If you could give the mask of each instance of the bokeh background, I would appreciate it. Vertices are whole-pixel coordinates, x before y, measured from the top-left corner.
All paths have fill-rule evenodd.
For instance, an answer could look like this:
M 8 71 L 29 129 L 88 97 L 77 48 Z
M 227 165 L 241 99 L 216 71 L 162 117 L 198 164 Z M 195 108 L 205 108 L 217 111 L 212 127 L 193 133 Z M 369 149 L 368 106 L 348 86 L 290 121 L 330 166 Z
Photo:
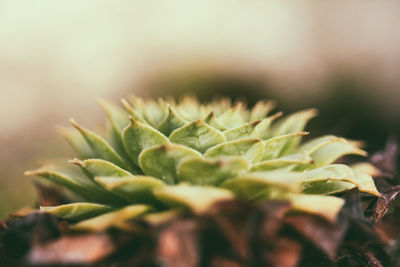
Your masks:
M 205 100 L 217 95 L 245 99 L 251 104 L 260 98 L 275 98 L 281 109 L 287 112 L 307 107 L 317 107 L 321 114 L 308 126 L 314 136 L 328 132 L 351 138 L 367 141 L 367 150 L 372 153 L 383 148 L 388 138 L 398 138 L 400 125 L 400 1 L 307 1 L 302 3 L 293 1 L 200 1 L 193 3 L 178 1 L 67 1 L 34 1 L 0 0 L 0 218 L 21 207 L 36 203 L 31 177 L 24 177 L 23 171 L 38 167 L 41 160 L 73 153 L 54 130 L 56 124 L 66 124 L 71 116 L 90 127 L 100 127 L 104 122 L 104 116 L 96 101 L 99 97 L 115 99 L 134 93 L 140 96 L 180 95 L 190 92 Z

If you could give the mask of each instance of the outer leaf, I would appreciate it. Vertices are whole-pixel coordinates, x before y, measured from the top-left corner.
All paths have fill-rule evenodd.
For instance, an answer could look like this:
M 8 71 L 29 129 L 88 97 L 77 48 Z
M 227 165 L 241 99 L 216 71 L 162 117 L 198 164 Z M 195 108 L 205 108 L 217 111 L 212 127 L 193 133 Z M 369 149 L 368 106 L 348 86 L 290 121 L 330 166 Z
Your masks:
M 79 125 L 73 120 L 71 122 L 76 129 L 81 132 L 82 135 L 97 156 L 97 157 L 111 162 L 121 167 L 121 168 L 129 170 L 130 169 L 122 159 L 115 151 L 103 138 L 91 131 Z
M 181 161 L 188 158 L 193 157 L 201 158 L 203 156 L 198 152 L 182 145 L 174 144 L 166 144 L 159 146 L 153 147 L 143 150 L 139 157 L 139 164 L 141 168 L 146 175 L 160 178 L 169 184 L 173 184 L 177 182 L 177 167 L 180 162 Z
M 83 202 L 77 202 L 75 203 L 61 205 L 53 207 L 40 207 L 40 210 L 46 212 L 50 213 L 56 217 L 62 219 L 74 221 L 78 221 L 90 218 L 111 211 L 112 209 L 111 207 L 99 204 Z
M 101 215 L 93 218 L 82 221 L 75 225 L 70 228 L 74 230 L 79 230 L 102 231 L 110 227 L 123 228 L 121 229 L 129 228 L 129 224 L 127 222 L 131 219 L 141 216 L 147 213 L 152 211 L 151 207 L 147 205 L 131 205 L 119 210 Z
M 263 119 L 267 116 L 270 111 L 276 107 L 276 102 L 274 101 L 258 101 L 254 107 L 252 109 L 250 115 L 250 121 L 262 120 Z
M 276 136 L 304 131 L 305 126 L 309 120 L 317 115 L 317 109 L 310 109 L 308 110 L 302 111 L 294 113 L 283 119 L 276 127 L 274 134 Z M 288 142 L 281 153 L 291 153 L 297 148 L 301 141 L 301 136 L 287 141 Z
M 363 163 L 358 163 L 351 165 L 351 167 L 353 170 L 355 174 L 367 174 L 371 176 L 376 176 L 380 174 L 382 174 L 381 173 L 378 168 L 373 165 L 373 164 L 365 162 L 361 162 Z
M 201 213 L 205 211 L 213 204 L 218 201 L 223 200 L 231 199 L 234 197 L 232 193 L 227 190 L 213 187 L 199 186 L 194 186 L 186 184 L 181 184 L 179 185 L 171 186 L 167 186 L 161 189 L 155 191 L 155 194 L 158 199 L 168 206 L 175 207 L 186 207 L 192 209 L 194 212 Z
M 215 158 L 230 156 L 240 156 L 252 162 L 256 162 L 261 160 L 264 150 L 264 145 L 262 141 L 258 139 L 242 139 L 228 142 L 212 147 L 206 151 L 205 155 L 206 157 Z
M 183 161 L 178 167 L 178 176 L 180 181 L 188 182 L 192 184 L 205 185 L 217 185 L 229 178 L 237 176 L 244 173 L 248 171 L 249 167 L 249 162 L 246 160 L 238 157 L 236 158 L 208 159 L 196 158 L 190 158 Z
M 25 172 L 25 175 L 35 175 L 43 177 L 55 183 L 62 185 L 80 195 L 86 199 L 96 202 L 101 203 L 105 203 L 113 205 L 118 204 L 122 204 L 126 203 L 123 199 L 103 189 L 102 187 L 95 183 L 85 176 L 83 174 L 78 168 L 74 166 L 54 165 L 48 165 L 34 171 L 29 171 Z
M 254 164 L 251 169 L 251 172 L 260 171 L 268 171 L 280 168 L 282 168 L 295 165 L 296 164 L 308 164 L 312 162 L 312 158 L 307 155 L 303 153 L 296 153 L 298 154 L 293 154 L 274 159 L 268 160 L 267 160 Z
M 123 105 L 125 108 L 134 119 L 140 122 L 147 124 L 149 124 L 144 118 L 143 116 L 136 111 L 126 99 L 121 99 L 121 101 Z
M 244 124 L 244 125 L 229 129 L 223 132 L 229 142 L 230 141 L 245 138 L 259 138 L 259 135 L 257 130 L 256 129 L 257 125 L 259 125 L 261 121 L 262 120 L 257 120 L 259 121 L 256 121 Z
M 314 163 L 311 167 L 317 167 L 322 166 L 333 163 L 335 161 L 339 158 L 344 155 L 350 154 L 354 154 L 364 156 L 366 156 L 366 152 L 360 149 L 353 144 L 349 142 L 343 138 L 324 137 L 320 140 L 328 139 L 324 142 L 312 141 L 310 142 L 317 143 L 317 146 L 311 149 L 312 152 L 310 154 L 313 159 Z M 309 144 L 306 143 L 302 149 L 302 147 L 298 150 L 304 151 L 308 151 L 304 147 L 309 147 Z
M 268 139 L 264 141 L 264 149 L 263 160 L 275 159 L 283 155 L 283 152 L 286 150 L 285 147 L 292 142 L 290 141 L 297 138 L 300 136 L 308 135 L 310 133 L 306 132 L 297 132 L 299 133 L 294 133 L 286 134 L 278 136 Z
M 95 158 L 96 156 L 94 152 L 88 143 L 85 139 L 80 133 L 80 132 L 73 128 L 69 127 L 65 127 L 59 126 L 58 128 L 57 126 L 57 131 L 73 148 L 77 153 L 80 158 L 84 159 L 91 158 Z
M 170 143 L 167 137 L 155 129 L 138 121 L 131 117 L 131 123 L 123 131 L 123 142 L 126 150 L 130 158 L 135 164 L 139 165 L 138 161 L 138 157 L 141 152 L 145 149 L 153 146 Z
M 263 172 L 259 172 L 251 173 L 240 176 L 236 178 L 230 179 L 225 182 L 221 184 L 221 187 L 226 188 L 232 191 L 237 195 L 244 198 L 249 199 L 256 199 L 267 194 L 280 194 L 283 192 L 291 191 L 292 192 L 301 192 L 301 185 L 302 177 L 300 173 L 286 171 L 284 170 L 277 170 L 275 171 Z
M 357 186 L 353 183 L 342 181 L 328 180 L 324 180 L 322 181 L 318 181 L 303 183 L 302 188 L 303 193 L 308 194 L 312 194 L 327 195 L 340 193 L 348 191 L 356 187 Z
M 227 127 L 217 118 L 216 117 L 214 112 L 212 110 L 212 112 L 208 114 L 204 120 L 207 124 L 219 130 L 223 131 L 227 129 Z
M 209 126 L 201 120 L 196 121 L 188 124 L 173 131 L 169 138 L 173 143 L 181 144 L 192 148 L 203 153 L 209 148 L 213 146 L 217 145 L 226 141 L 224 134 L 220 132 L 220 131 Z
M 167 136 L 174 130 L 186 124 L 188 122 L 182 118 L 170 105 L 167 105 L 168 113 L 168 114 L 165 119 L 158 128 L 159 130 Z
M 158 179 L 153 177 L 143 176 L 131 176 L 127 177 L 96 177 L 95 180 L 97 182 L 109 191 L 119 195 L 131 203 L 154 203 L 156 202 L 153 194 L 153 190 L 165 186 L 165 183 Z
M 239 103 L 230 109 L 226 111 L 218 117 L 218 119 L 223 125 L 229 129 L 230 128 L 232 128 L 240 126 L 245 123 L 243 116 L 242 118 L 241 109 L 242 105 Z
M 129 176 L 133 175 L 131 173 L 127 171 L 108 161 L 107 161 L 100 159 L 90 159 L 82 161 L 78 159 L 74 159 L 69 162 L 77 165 L 81 167 L 90 178 L 92 178 L 96 176 L 115 176 L 120 177 Z
M 108 102 L 104 100 L 100 99 L 99 101 L 101 105 L 105 111 L 109 121 L 111 128 L 111 143 L 115 149 L 124 159 L 130 161 L 123 146 L 122 139 L 122 130 L 127 126 L 129 122 L 128 115 L 123 109 L 116 105 Z
M 260 124 L 257 125 L 256 129 L 258 133 L 260 139 L 265 140 L 272 137 L 272 133 L 273 134 L 270 128 L 271 125 L 274 120 L 278 118 L 282 115 L 282 112 L 279 112 L 269 117 L 263 119 Z
M 312 213 L 321 216 L 330 221 L 335 221 L 338 215 L 344 204 L 344 199 L 336 197 L 330 196 L 311 195 L 295 194 L 288 194 L 287 196 L 291 201 L 293 209 L 309 213 Z

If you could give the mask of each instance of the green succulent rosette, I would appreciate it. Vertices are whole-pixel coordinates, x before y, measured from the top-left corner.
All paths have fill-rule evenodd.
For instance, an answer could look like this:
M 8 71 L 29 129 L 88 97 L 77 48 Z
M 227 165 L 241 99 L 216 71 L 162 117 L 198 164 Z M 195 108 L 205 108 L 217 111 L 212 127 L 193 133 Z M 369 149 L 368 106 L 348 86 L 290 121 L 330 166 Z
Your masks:
M 362 192 L 380 197 L 371 175 L 372 167 L 367 164 L 352 166 L 334 163 L 341 157 L 350 154 L 365 156 L 366 152 L 360 148 L 360 143 L 329 135 L 302 142 L 302 137 L 310 133 L 304 131 L 307 122 L 318 113 L 313 109 L 301 111 L 282 118 L 281 113 L 269 114 L 276 105 L 271 101 L 260 101 L 249 110 L 243 103 L 233 105 L 229 99 L 219 99 L 207 104 L 200 104 L 196 98 L 186 96 L 177 102 L 172 99 L 145 100 L 135 97 L 122 101 L 124 108 L 110 102 L 100 101 L 108 117 L 108 131 L 104 137 L 71 120 L 72 128 L 60 128 L 60 132 L 76 151 L 78 157 L 64 164 L 51 164 L 25 174 L 41 176 L 78 194 L 84 201 L 52 207 L 41 207 L 43 211 L 75 223 L 72 228 L 78 229 L 101 230 L 110 227 L 125 227 L 130 219 L 140 216 L 153 216 L 169 210 L 175 211 L 188 209 L 196 213 L 206 212 L 216 201 L 239 198 L 251 201 L 265 201 L 271 199 L 284 199 L 291 202 L 293 210 L 315 214 L 330 220 L 335 220 L 344 203 L 344 199 L 331 195 L 347 191 L 356 187 Z

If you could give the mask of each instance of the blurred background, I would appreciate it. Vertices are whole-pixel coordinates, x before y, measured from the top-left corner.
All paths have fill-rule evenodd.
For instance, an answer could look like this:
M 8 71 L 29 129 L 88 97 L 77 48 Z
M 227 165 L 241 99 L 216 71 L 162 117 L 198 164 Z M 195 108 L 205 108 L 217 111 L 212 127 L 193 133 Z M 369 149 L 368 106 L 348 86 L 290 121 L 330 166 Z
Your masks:
M 278 101 L 278 108 L 288 113 L 301 108 L 316 107 L 321 113 L 309 126 L 313 136 L 329 133 L 366 141 L 369 153 L 383 149 L 388 138 L 398 138 L 400 125 L 400 3 L 393 1 L 333 1 L 319 2 L 308 1 L 304 3 L 273 1 L 202 1 L 195 4 L 175 1 L 61 1 L 34 1 L 0 0 L 0 218 L 21 207 L 35 203 L 35 195 L 31 177 L 24 177 L 23 171 L 38 167 L 42 159 L 62 156 L 73 152 L 54 130 L 56 124 L 67 124 L 70 116 L 90 127 L 102 127 L 104 116 L 97 103 L 99 96 L 116 100 L 133 93 L 140 96 L 180 95 L 191 92 L 205 101 L 216 95 L 245 99 L 251 104 L 261 98 L 272 98 Z

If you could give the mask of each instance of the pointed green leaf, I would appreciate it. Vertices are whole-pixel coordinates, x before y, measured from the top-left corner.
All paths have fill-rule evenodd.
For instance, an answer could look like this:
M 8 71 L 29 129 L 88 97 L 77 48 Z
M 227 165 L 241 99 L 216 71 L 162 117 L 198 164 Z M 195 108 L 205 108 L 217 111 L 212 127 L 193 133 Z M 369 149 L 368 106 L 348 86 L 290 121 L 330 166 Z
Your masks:
M 269 194 L 273 193 L 274 195 L 289 191 L 294 192 L 301 192 L 301 178 L 302 178 L 300 173 L 291 172 L 283 170 L 274 170 L 276 171 L 262 172 L 256 172 L 243 175 L 236 178 L 232 178 L 221 184 L 221 187 L 226 188 L 232 191 L 237 195 L 244 198 L 252 200 L 256 199 L 268 193 Z
M 343 181 L 327 180 L 323 180 L 325 181 L 317 181 L 304 183 L 302 186 L 302 192 L 306 194 L 331 195 L 348 191 L 356 187 L 356 185 L 352 183 Z
M 115 176 L 120 177 L 129 176 L 133 175 L 131 173 L 127 171 L 108 161 L 107 161 L 100 159 L 90 159 L 82 161 L 78 159 L 74 159 L 69 162 L 79 166 L 87 173 L 90 178 L 92 178 L 96 176 Z
M 355 174 L 367 174 L 374 177 L 375 176 L 379 175 L 380 173 L 379 169 L 377 167 L 370 163 L 364 162 L 360 163 L 357 163 L 350 166 L 353 170 Z
M 199 109 L 200 105 L 196 97 L 186 95 L 183 98 L 180 102 L 179 106 L 177 108 L 179 113 L 185 120 L 190 121 L 194 121 L 200 118 L 200 113 Z
M 260 171 L 267 171 L 290 166 L 297 164 L 308 164 L 312 162 L 312 158 L 307 155 L 303 153 L 296 153 L 298 154 L 293 154 L 281 157 L 275 159 L 267 160 L 254 164 L 251 169 L 251 172 Z
M 264 141 L 264 151 L 262 159 L 265 160 L 275 159 L 281 156 L 282 156 L 286 146 L 291 143 L 292 140 L 297 138 L 300 136 L 308 135 L 308 132 L 297 132 L 299 133 L 294 133 L 286 134 L 278 136 L 268 139 Z
M 128 166 L 116 152 L 104 139 L 95 133 L 83 127 L 82 127 L 73 120 L 70 121 L 76 129 L 80 132 L 94 152 L 98 156 L 95 158 L 100 158 L 111 162 L 115 164 L 124 169 L 130 170 Z
M 107 191 L 99 185 L 92 181 L 81 172 L 80 169 L 75 166 L 71 165 L 63 165 L 59 164 L 57 165 L 47 165 L 37 170 L 25 172 L 25 175 L 34 175 L 42 177 L 47 179 L 53 182 L 64 186 L 74 192 L 78 194 L 88 200 L 100 203 L 115 204 L 122 204 L 126 203 L 124 200 L 112 193 Z
M 167 105 L 168 113 L 168 114 L 165 119 L 160 125 L 158 128 L 161 132 L 167 136 L 174 130 L 186 124 L 188 122 L 182 118 L 170 105 Z
M 261 121 L 259 119 L 258 121 L 254 121 L 249 123 L 244 124 L 240 126 L 226 130 L 223 132 L 226 137 L 227 140 L 230 141 L 245 138 L 259 138 L 259 135 L 257 130 L 256 129 L 257 125 L 259 125 Z
M 204 120 L 204 122 L 213 127 L 221 131 L 223 131 L 227 129 L 227 127 L 223 125 L 224 124 L 217 119 L 219 118 L 216 118 L 215 114 L 213 111 L 209 113 Z
M 143 123 L 148 124 L 148 122 L 144 119 L 142 115 L 137 112 L 126 99 L 121 99 L 122 104 L 132 117 L 136 120 Z
M 139 157 L 139 164 L 141 168 L 146 175 L 160 178 L 169 184 L 173 184 L 177 182 L 177 167 L 180 162 L 181 161 L 187 158 L 194 157 L 201 158 L 202 156 L 199 152 L 179 144 L 166 144 L 154 147 L 143 150 Z
M 157 178 L 146 176 L 130 176 L 126 177 L 96 177 L 95 180 L 107 190 L 119 195 L 131 203 L 155 203 L 156 201 L 153 194 L 153 190 L 165 186 L 164 182 Z
M 264 145 L 262 141 L 258 139 L 241 139 L 237 140 L 228 142 L 212 147 L 206 151 L 205 156 L 210 158 L 214 158 L 234 156 L 239 156 L 243 157 L 251 162 L 256 162 L 261 160 L 264 150 Z
M 139 154 L 145 149 L 153 146 L 170 143 L 167 137 L 155 129 L 150 126 L 140 122 L 131 117 L 131 123 L 123 131 L 123 142 L 126 150 L 130 158 L 135 164 L 139 165 L 138 158 Z
M 257 125 L 256 129 L 258 133 L 260 139 L 265 140 L 272 137 L 273 132 L 272 131 L 270 128 L 273 121 L 278 118 L 282 115 L 282 112 L 279 112 L 269 117 L 265 118 Z
M 299 132 L 304 131 L 305 126 L 309 120 L 317 115 L 317 109 L 310 109 L 308 110 L 302 111 L 294 113 L 285 118 L 277 124 L 274 128 L 275 128 L 274 135 L 277 136 Z M 284 148 L 285 149 L 281 152 L 286 154 L 291 153 L 297 148 L 301 141 L 301 136 L 288 140 L 288 142 Z
M 75 203 L 67 204 L 51 207 L 40 207 L 41 212 L 47 212 L 53 215 L 58 218 L 74 221 L 78 221 L 90 218 L 111 211 L 112 209 L 111 207 L 99 204 L 94 203 L 82 202 L 77 202 Z
M 271 101 L 258 101 L 254 107 L 252 109 L 250 115 L 250 121 L 252 121 L 261 120 L 265 118 L 271 110 L 275 108 L 277 102 L 269 100 Z
M 165 120 L 168 115 L 168 111 L 164 107 L 160 107 L 159 103 L 158 103 L 151 99 L 147 100 L 145 101 L 147 102 L 142 102 L 140 107 L 143 111 L 143 117 L 148 121 L 151 126 L 157 129 L 159 129 L 159 128 L 163 121 L 165 121 Z
M 234 197 L 232 193 L 227 190 L 214 187 L 201 186 L 197 186 L 185 184 L 180 184 L 173 186 L 167 186 L 163 188 L 159 189 L 155 191 L 155 196 L 166 205 L 172 207 L 185 207 L 190 209 L 197 213 L 201 213 L 206 211 L 213 204 L 218 201 L 230 199 Z
M 248 171 L 250 165 L 248 161 L 242 158 L 237 157 L 237 158 L 206 159 L 198 158 L 190 158 L 181 162 L 181 163 L 178 167 L 178 173 L 179 181 L 188 182 L 192 184 L 205 185 L 217 185 L 229 178 L 237 176 L 244 173 Z
M 201 120 L 197 120 L 184 126 L 177 129 L 172 132 L 169 138 L 171 142 L 184 145 L 192 148 L 203 153 L 209 148 L 213 146 L 217 145 L 226 141 L 224 134 L 218 130 L 214 128 L 209 126 Z
M 223 125 L 229 129 L 230 128 L 232 128 L 240 126 L 245 123 L 244 119 L 241 112 L 241 105 L 240 103 L 229 109 L 222 114 L 218 117 L 218 121 L 220 121 Z
M 80 230 L 99 231 L 103 231 L 111 227 L 119 228 L 124 229 L 129 229 L 129 225 L 128 221 L 134 218 L 139 217 L 143 215 L 152 211 L 153 210 L 151 206 L 138 204 L 140 205 L 132 205 L 116 211 L 107 213 L 90 219 L 84 220 L 75 225 L 70 228 L 73 230 Z
M 315 214 L 321 216 L 330 221 L 334 222 L 336 219 L 344 204 L 344 199 L 332 196 L 311 195 L 299 194 L 288 194 L 287 196 L 290 200 L 292 204 L 293 209 L 309 213 Z
M 58 128 L 57 126 L 57 131 L 72 147 L 77 153 L 80 158 L 85 159 L 91 158 L 95 158 L 96 156 L 94 152 L 88 143 L 82 135 L 75 128 L 69 127 L 65 127 L 59 126 Z
M 360 191 L 363 192 L 371 194 L 376 196 L 379 197 L 381 196 L 375 185 L 373 178 L 370 175 L 366 174 L 356 174 L 353 180 L 356 184 Z

